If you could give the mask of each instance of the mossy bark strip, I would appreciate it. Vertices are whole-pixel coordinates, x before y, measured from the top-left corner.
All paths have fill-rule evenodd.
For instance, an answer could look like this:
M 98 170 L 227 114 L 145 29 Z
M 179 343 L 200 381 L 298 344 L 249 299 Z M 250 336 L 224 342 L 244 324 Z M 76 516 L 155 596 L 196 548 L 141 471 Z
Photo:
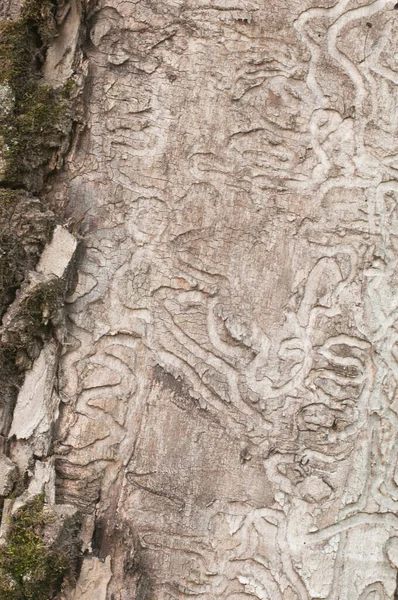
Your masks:
M 2 164 L 2 171 L 0 175 L 0 184 L 14 188 L 24 188 L 34 192 L 39 192 L 45 176 L 53 169 L 54 154 L 69 140 L 73 113 L 70 95 L 73 88 L 73 79 L 56 89 L 46 84 L 43 79 L 41 71 L 45 58 L 46 50 L 56 34 L 56 23 L 55 19 L 57 4 L 47 0 L 29 0 L 24 5 L 20 18 L 15 21 L 4 21 L 0 23 L 0 132 Z
M 45 510 L 43 497 L 39 495 L 32 500 L 12 516 L 8 531 L 6 543 L 0 548 L 0 600 L 50 600 L 59 589 L 64 577 L 68 575 L 72 580 L 75 576 L 76 562 L 79 550 L 76 533 L 78 529 L 76 518 L 66 519 L 54 540 L 46 534 L 46 530 L 59 529 L 59 515 Z
M 0 331 L 0 395 L 7 412 L 11 411 L 18 388 L 22 384 L 24 370 L 37 356 L 44 341 L 51 333 L 53 321 L 58 318 L 66 287 L 65 282 L 32 280 L 32 274 L 43 249 L 50 238 L 56 223 L 63 219 L 41 200 L 40 193 L 48 176 L 62 164 L 62 158 L 69 146 L 74 117 L 74 110 L 78 86 L 72 76 L 56 87 L 49 86 L 42 75 L 47 51 L 57 36 L 59 14 L 65 7 L 62 0 L 26 0 L 17 18 L 0 20 L 0 316 L 4 320 Z M 4 414 L 0 419 L 0 432 L 5 435 L 10 419 Z

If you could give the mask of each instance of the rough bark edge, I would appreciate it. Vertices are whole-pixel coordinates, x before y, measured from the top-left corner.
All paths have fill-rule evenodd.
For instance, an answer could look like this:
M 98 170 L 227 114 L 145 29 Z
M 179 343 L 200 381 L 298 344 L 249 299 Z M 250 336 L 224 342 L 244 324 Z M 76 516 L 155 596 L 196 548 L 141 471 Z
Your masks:
M 66 287 L 66 281 L 36 281 L 31 286 L 32 272 L 45 245 L 49 240 L 55 225 L 61 219 L 40 199 L 40 192 L 48 176 L 62 165 L 63 157 L 69 148 L 80 91 L 79 83 L 80 73 L 70 77 L 64 84 L 53 87 L 44 81 L 43 70 L 47 51 L 56 38 L 64 7 L 63 0 L 26 0 L 17 19 L 0 21 L 0 316 L 4 316 L 0 334 L 0 379 L 3 413 L 0 434 L 6 435 L 15 398 L 23 379 L 24 371 L 38 355 L 44 341 L 51 335 L 54 321 L 59 321 Z M 75 56 L 77 71 L 80 57 Z M 83 20 L 81 11 L 81 30 Z
M 79 118 L 80 93 L 84 78 L 81 71 L 82 57 L 78 43 L 75 49 L 74 73 L 63 82 L 49 85 L 43 74 L 47 51 L 56 41 L 58 30 L 68 13 L 62 0 L 26 0 L 16 19 L 0 21 L 0 315 L 2 319 L 0 330 L 0 451 L 7 454 L 8 445 L 6 441 L 10 428 L 17 396 L 24 379 L 24 374 L 38 356 L 45 341 L 58 336 L 63 320 L 63 307 L 71 266 L 60 276 L 34 270 L 44 248 L 48 244 L 56 224 L 62 222 L 62 216 L 55 213 L 50 200 L 43 201 L 41 193 L 48 177 L 62 166 L 64 156 L 69 148 L 75 124 Z M 61 553 L 66 561 L 53 578 L 44 577 L 42 584 L 50 588 L 43 590 L 44 595 L 53 597 L 63 583 L 72 583 L 78 575 L 81 543 L 79 539 L 80 519 L 74 508 L 71 514 L 56 514 L 61 507 L 45 507 L 42 498 L 40 511 L 54 511 L 57 537 L 48 538 L 46 527 L 34 541 L 43 558 Z M 0 498 L 0 504 L 4 509 L 2 519 L 3 548 L 9 547 L 13 529 L 21 516 L 32 504 L 27 473 L 21 473 L 10 479 L 9 499 Z M 14 589 L 8 590 L 0 587 L 0 598 L 11 600 Z M 10 518 L 8 514 L 15 501 L 22 508 Z M 80 10 L 80 38 L 84 33 L 84 12 Z M 3 568 L 3 584 L 10 580 Z

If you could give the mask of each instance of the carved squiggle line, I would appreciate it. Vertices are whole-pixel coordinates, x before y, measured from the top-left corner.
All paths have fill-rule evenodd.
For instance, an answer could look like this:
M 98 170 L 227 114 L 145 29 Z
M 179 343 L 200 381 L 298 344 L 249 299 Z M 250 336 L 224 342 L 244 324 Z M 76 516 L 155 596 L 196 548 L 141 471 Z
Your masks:
M 190 337 L 175 323 L 172 313 L 163 305 L 163 320 L 170 333 L 181 346 L 194 357 L 198 357 L 207 365 L 213 368 L 227 379 L 229 391 L 226 401 L 231 403 L 241 414 L 250 419 L 258 419 L 258 412 L 246 404 L 241 397 L 238 384 L 239 373 L 224 360 L 208 351 L 204 350 L 197 342 Z M 191 367 L 196 370 L 194 363 Z
M 364 179 L 363 177 L 353 177 L 338 177 L 329 179 L 321 184 L 319 188 L 319 196 L 320 200 L 323 200 L 325 196 L 330 190 L 342 187 L 349 189 L 358 187 L 366 190 L 372 185 L 374 185 L 374 177 Z
M 391 181 L 386 181 L 379 184 L 376 189 L 376 203 L 374 209 L 376 214 L 380 215 L 380 231 L 384 244 L 385 248 L 388 248 L 390 244 L 390 234 L 388 222 L 388 217 L 391 216 L 387 213 L 386 206 L 384 200 L 384 195 L 388 192 L 393 192 L 398 194 L 398 182 L 395 180 L 389 180 Z
M 256 564 L 255 558 L 252 558 L 247 561 L 247 572 L 250 568 L 250 574 L 242 573 L 237 576 L 238 581 L 243 584 L 245 588 L 251 595 L 254 590 L 255 597 L 261 600 L 283 600 L 282 594 L 279 586 L 270 572 L 264 565 Z
M 294 21 L 293 25 L 298 32 L 302 40 L 309 48 L 311 56 L 310 64 L 307 79 L 307 83 L 312 92 L 322 108 L 327 107 L 327 100 L 323 91 L 316 79 L 317 64 L 320 59 L 320 52 L 318 47 L 304 31 L 305 24 L 312 19 L 319 18 L 326 16 L 330 19 L 335 18 L 344 11 L 350 0 L 341 0 L 335 4 L 335 6 L 329 9 L 323 8 L 312 8 L 305 11 Z
M 321 543 L 326 541 L 332 537 L 350 529 L 363 526 L 367 527 L 370 525 L 379 525 L 384 528 L 387 526 L 393 530 L 398 532 L 398 518 L 396 514 L 389 512 L 384 513 L 359 513 L 340 522 L 328 526 L 320 530 L 314 532 L 310 532 L 307 534 L 311 541 L 311 543 Z
M 284 520 L 280 522 L 277 531 L 277 540 L 280 551 L 283 568 L 285 573 L 292 584 L 296 593 L 298 594 L 300 600 L 311 600 L 307 589 L 302 580 L 294 568 L 291 558 L 290 559 L 291 553 L 287 540 L 288 520 Z
M 339 296 L 355 277 L 357 260 L 356 252 L 351 247 L 325 248 L 326 255 L 331 258 L 339 253 L 344 252 L 350 256 L 350 270 L 346 277 L 341 279 L 331 296 L 330 307 L 317 306 L 310 308 L 311 303 L 301 308 L 302 314 L 300 328 L 303 354 L 304 358 L 300 367 L 292 378 L 286 383 L 279 387 L 274 385 L 270 379 L 266 377 L 262 381 L 257 381 L 256 376 L 257 369 L 267 362 L 270 346 L 268 338 L 258 329 L 253 329 L 253 336 L 254 344 L 260 347 L 260 351 L 246 370 L 246 375 L 251 389 L 265 398 L 275 398 L 284 394 L 288 394 L 304 383 L 311 370 L 313 361 L 312 354 L 312 338 L 318 316 L 323 315 L 331 317 L 339 313 L 339 309 L 337 309 Z M 315 280 L 320 277 L 323 272 L 321 262 L 318 269 L 313 271 Z
M 340 577 L 343 571 L 344 565 L 344 550 L 346 543 L 347 532 L 343 532 L 340 538 L 340 542 L 338 546 L 337 554 L 333 571 L 333 575 L 331 588 L 329 596 L 327 600 L 340 600 L 340 587 L 339 583 Z
M 356 137 L 357 151 L 361 154 L 364 150 L 364 141 L 363 143 L 364 126 L 362 118 L 363 103 L 366 96 L 366 88 L 363 76 L 352 60 L 349 59 L 345 53 L 338 49 L 337 44 L 337 39 L 342 28 L 352 21 L 371 16 L 379 12 L 387 6 L 391 4 L 391 0 L 375 0 L 374 2 L 349 11 L 341 15 L 328 30 L 327 39 L 328 48 L 330 55 L 340 66 L 347 74 L 353 83 L 356 91 L 355 98 L 355 107 L 358 117 L 355 121 L 358 135 Z
M 223 358 L 232 368 L 234 365 L 232 361 L 242 360 L 242 347 L 235 347 L 223 341 L 220 337 L 217 331 L 217 326 L 215 312 L 215 308 L 219 302 L 218 298 L 214 298 L 209 302 L 207 318 L 207 325 L 209 338 L 214 348 L 220 352 L 222 356 L 231 358 Z M 248 350 L 247 345 L 244 350 Z
M 267 538 L 267 531 L 262 528 L 261 522 L 263 519 L 272 525 L 276 528 L 276 538 L 278 553 L 282 563 L 282 568 L 284 574 L 290 582 L 295 592 L 298 596 L 300 600 L 311 600 L 307 590 L 302 580 L 295 570 L 291 558 L 291 550 L 289 547 L 287 536 L 288 532 L 288 523 L 286 519 L 286 515 L 282 511 L 269 508 L 260 508 L 252 511 L 246 516 L 244 526 L 246 530 L 252 525 L 256 529 L 263 530 L 263 537 Z
M 368 82 L 369 87 L 372 91 L 377 87 L 373 76 L 369 71 L 373 71 L 389 79 L 395 83 L 398 83 L 398 74 L 390 69 L 378 64 L 378 60 L 387 43 L 390 38 L 391 31 L 393 26 L 393 21 L 391 20 L 386 24 L 377 41 L 373 46 L 370 53 L 365 57 L 362 63 L 364 75 Z M 378 119 L 378 106 L 376 100 L 376 94 L 371 94 L 372 110 L 370 116 L 370 120 Z
M 62 376 L 65 377 L 65 382 L 61 391 L 61 399 L 67 404 L 76 398 L 79 382 L 78 383 L 77 366 L 86 354 L 95 353 L 93 337 L 84 329 L 72 321 L 73 325 L 69 327 L 69 338 L 74 338 L 79 344 L 79 348 L 69 351 L 61 357 Z M 68 376 L 66 378 L 66 372 Z
M 174 372 L 183 373 L 185 379 L 192 384 L 192 390 L 200 390 L 199 405 L 202 410 L 208 411 L 210 406 L 214 409 L 214 413 L 220 416 L 222 426 L 225 426 L 226 420 L 228 431 L 239 439 L 242 435 L 247 435 L 249 429 L 252 431 L 257 429 L 259 434 L 266 436 L 271 426 L 262 420 L 257 423 L 248 421 L 242 413 L 230 409 L 226 412 L 225 407 L 225 403 L 220 400 L 207 384 L 203 382 L 191 364 L 183 357 L 178 355 L 175 350 L 173 352 L 166 348 L 157 348 L 156 352 L 157 362 L 168 371 L 171 367 Z M 192 397 L 197 398 L 197 394 Z

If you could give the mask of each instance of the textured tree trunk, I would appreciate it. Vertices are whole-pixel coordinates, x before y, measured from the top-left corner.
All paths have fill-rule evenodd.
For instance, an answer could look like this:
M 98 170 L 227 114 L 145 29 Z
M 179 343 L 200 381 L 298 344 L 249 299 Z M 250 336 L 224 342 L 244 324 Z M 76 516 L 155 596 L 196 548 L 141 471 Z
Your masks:
M 57 323 L 25 377 L 8 435 L 8 454 L 21 473 L 30 471 L 29 496 L 44 488 L 47 502 L 76 507 L 83 516 L 82 537 L 85 554 L 79 581 L 62 593 L 69 600 L 321 600 L 384 600 L 397 598 L 398 536 L 398 263 L 398 12 L 391 0 L 132 0 L 105 0 L 93 6 L 70 5 L 69 19 L 47 53 L 42 72 L 54 86 L 65 77 L 68 52 L 79 53 L 84 115 L 73 129 L 65 162 L 47 180 L 40 196 L 56 210 L 71 232 L 59 229 L 38 267 L 61 278 L 79 240 L 64 310 L 66 325 Z M 77 39 L 79 18 L 87 36 Z

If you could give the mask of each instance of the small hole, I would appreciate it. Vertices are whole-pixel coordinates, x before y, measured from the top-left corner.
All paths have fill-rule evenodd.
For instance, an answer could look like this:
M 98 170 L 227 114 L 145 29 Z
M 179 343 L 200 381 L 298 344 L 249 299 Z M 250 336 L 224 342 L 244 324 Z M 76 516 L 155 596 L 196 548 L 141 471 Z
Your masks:
M 372 23 L 371 22 L 367 22 L 366 25 L 369 29 L 372 28 Z
M 394 10 L 398 10 L 398 1 L 394 6 Z

